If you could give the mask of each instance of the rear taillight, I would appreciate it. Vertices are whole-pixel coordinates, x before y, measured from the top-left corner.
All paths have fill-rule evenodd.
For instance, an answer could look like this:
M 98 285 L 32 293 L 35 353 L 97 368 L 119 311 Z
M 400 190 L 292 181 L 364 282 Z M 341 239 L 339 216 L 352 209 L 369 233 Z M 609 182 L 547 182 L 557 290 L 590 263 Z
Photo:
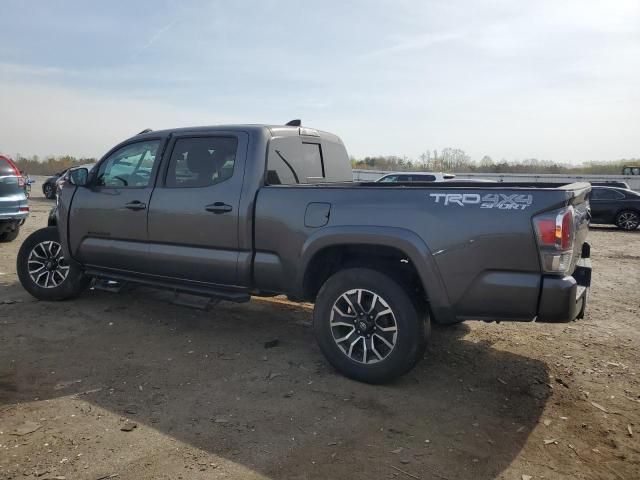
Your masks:
M 24 207 L 19 207 L 19 212 L 22 213 L 28 213 L 30 210 L 28 206 Z
M 536 233 L 542 266 L 543 270 L 548 273 L 558 273 L 567 274 L 570 267 L 573 255 L 574 223 L 574 212 L 572 206 L 563 209 L 544 213 L 534 217 L 533 221 Z

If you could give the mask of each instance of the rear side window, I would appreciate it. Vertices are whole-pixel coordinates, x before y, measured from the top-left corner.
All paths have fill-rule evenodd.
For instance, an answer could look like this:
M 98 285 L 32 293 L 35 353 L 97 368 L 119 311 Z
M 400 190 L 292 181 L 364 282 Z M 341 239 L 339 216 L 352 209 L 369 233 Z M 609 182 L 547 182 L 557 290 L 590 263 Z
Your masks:
M 436 180 L 436 177 L 432 175 L 415 175 L 411 177 L 411 181 L 416 182 L 432 182 Z M 454 176 L 450 177 L 453 178 L 453 177 Z
M 10 163 L 4 158 L 0 157 L 0 175 L 4 176 L 11 175 L 15 175 L 15 171 Z
M 19 183 L 19 179 L 13 166 L 7 159 L 0 157 L 0 196 L 8 195 L 12 195 L 20 192 L 22 188 Z
M 166 179 L 166 186 L 171 188 L 206 187 L 220 183 L 230 178 L 233 174 L 238 144 L 237 137 L 211 137 L 183 138 L 176 141 L 172 152 Z
M 594 200 L 614 200 L 626 198 L 623 194 L 614 190 L 600 189 L 593 189 L 591 193 L 591 198 Z

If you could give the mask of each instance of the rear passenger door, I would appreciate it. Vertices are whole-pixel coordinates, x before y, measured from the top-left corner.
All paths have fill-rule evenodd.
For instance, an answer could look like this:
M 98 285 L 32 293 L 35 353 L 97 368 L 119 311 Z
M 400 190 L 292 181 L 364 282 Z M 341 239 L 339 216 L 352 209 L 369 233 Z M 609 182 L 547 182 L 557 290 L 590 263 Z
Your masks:
M 237 279 L 239 221 L 252 221 L 245 218 L 239 220 L 239 206 L 242 189 L 248 139 L 248 134 L 240 132 L 221 132 L 214 135 L 182 135 L 174 137 L 169 147 L 169 154 L 162 181 L 158 183 L 151 199 L 148 218 L 150 273 L 172 278 L 221 285 L 236 285 Z

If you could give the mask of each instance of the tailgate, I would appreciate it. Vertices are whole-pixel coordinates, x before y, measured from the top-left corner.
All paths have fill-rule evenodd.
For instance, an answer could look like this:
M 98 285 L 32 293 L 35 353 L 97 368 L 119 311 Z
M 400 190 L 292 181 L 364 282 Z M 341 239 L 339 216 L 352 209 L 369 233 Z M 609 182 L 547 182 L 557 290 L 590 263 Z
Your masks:
M 568 185 L 568 187 L 574 186 L 573 195 L 570 199 L 569 204 L 573 206 L 574 210 L 574 240 L 572 264 L 569 271 L 573 272 L 577 263 L 580 259 L 582 254 L 582 247 L 587 238 L 589 224 L 591 216 L 588 199 L 588 195 L 591 190 L 590 184 L 582 183 Z

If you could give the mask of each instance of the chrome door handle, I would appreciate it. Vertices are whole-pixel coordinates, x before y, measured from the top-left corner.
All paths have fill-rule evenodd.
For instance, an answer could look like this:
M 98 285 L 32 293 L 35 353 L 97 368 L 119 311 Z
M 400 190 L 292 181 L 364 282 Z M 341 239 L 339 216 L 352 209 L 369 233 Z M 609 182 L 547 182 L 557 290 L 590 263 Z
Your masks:
M 127 204 L 126 203 L 125 208 L 133 210 L 141 210 L 146 209 L 146 204 L 139 201 L 133 201 Z

